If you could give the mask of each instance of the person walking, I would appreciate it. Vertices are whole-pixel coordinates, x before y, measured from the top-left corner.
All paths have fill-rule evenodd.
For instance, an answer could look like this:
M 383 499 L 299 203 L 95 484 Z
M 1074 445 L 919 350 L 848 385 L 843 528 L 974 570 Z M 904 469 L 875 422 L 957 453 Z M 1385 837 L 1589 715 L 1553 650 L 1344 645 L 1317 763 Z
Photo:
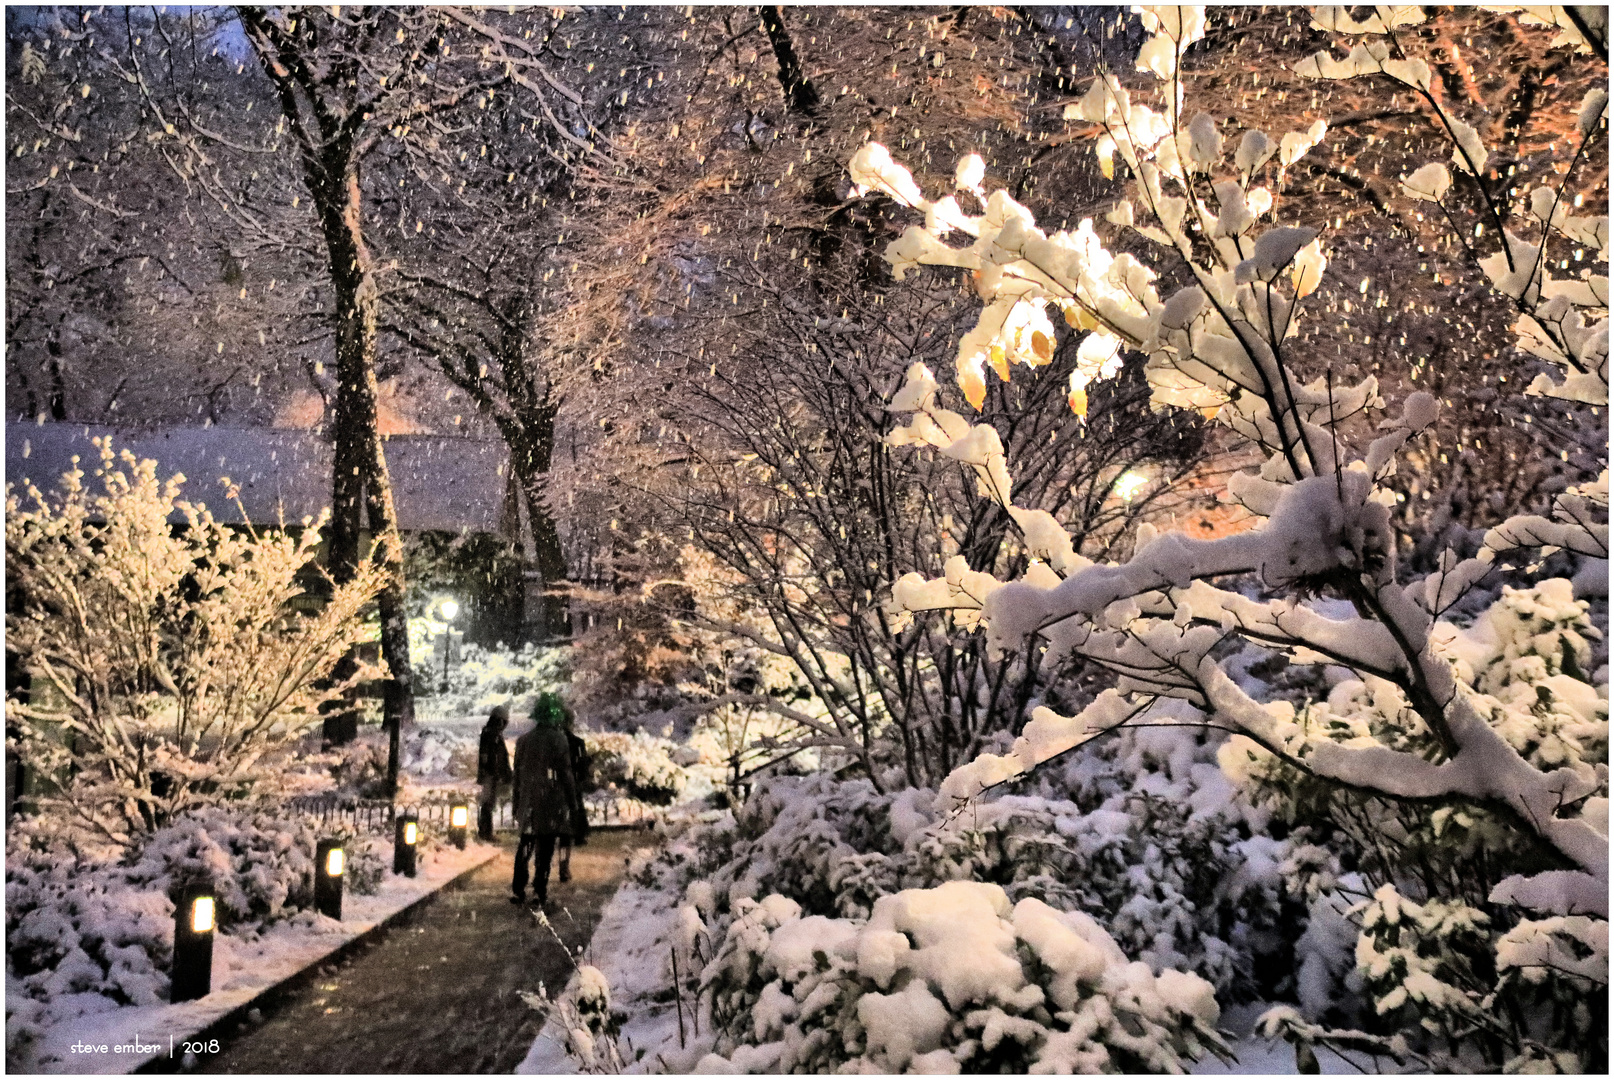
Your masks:
M 478 833 L 480 839 L 491 843 L 494 839 L 493 821 L 499 789 L 511 782 L 512 774 L 509 754 L 504 737 L 509 718 L 509 707 L 501 704 L 493 708 L 481 733 L 479 749 L 477 781 L 481 786 L 479 802 Z
M 569 709 L 565 709 L 565 735 L 568 746 L 574 784 L 575 796 L 573 804 L 573 831 L 559 839 L 559 857 L 558 880 L 563 883 L 571 880 L 570 864 L 573 847 L 587 844 L 588 827 L 586 809 L 583 799 L 585 789 L 590 789 L 590 760 L 585 741 L 576 733 L 573 715 Z
M 573 806 L 576 800 L 576 788 L 564 729 L 565 708 L 557 695 L 545 691 L 534 704 L 532 715 L 536 726 L 517 741 L 514 766 L 514 814 L 520 834 L 515 860 L 511 902 L 518 904 L 525 902 L 529 861 L 533 861 L 533 897 L 541 907 L 547 902 L 549 872 L 557 840 L 573 832 Z

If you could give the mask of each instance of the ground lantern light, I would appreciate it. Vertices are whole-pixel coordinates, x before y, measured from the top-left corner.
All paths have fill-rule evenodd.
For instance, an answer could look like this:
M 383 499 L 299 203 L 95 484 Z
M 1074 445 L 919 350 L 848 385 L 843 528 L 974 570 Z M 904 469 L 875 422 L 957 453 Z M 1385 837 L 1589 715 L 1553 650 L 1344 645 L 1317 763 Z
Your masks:
M 456 847 L 462 850 L 466 848 L 469 816 L 469 804 L 456 804 L 450 808 L 450 836 Z
M 416 856 L 419 837 L 419 825 L 418 818 L 414 813 L 397 818 L 396 822 L 393 869 L 394 873 L 404 874 L 411 877 L 416 876 Z
M 314 895 L 315 907 L 318 912 L 337 920 L 341 919 L 345 862 L 345 850 L 339 840 L 325 839 L 317 843 L 314 880 Z
M 216 903 L 210 882 L 197 882 L 186 889 L 176 910 L 171 979 L 170 1000 L 175 1003 L 202 998 L 210 993 L 213 944 L 216 927 Z

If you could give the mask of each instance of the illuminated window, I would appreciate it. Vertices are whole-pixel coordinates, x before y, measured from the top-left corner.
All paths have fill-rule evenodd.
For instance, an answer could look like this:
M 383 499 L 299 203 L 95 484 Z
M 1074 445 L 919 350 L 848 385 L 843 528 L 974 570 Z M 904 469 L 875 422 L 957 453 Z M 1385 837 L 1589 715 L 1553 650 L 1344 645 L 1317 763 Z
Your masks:
M 464 806 L 454 806 L 451 811 L 451 825 L 456 828 L 462 828 L 467 826 L 468 820 L 468 808 Z
M 405 823 L 403 836 L 405 845 L 413 845 L 417 843 L 417 838 L 418 828 L 416 822 L 410 821 Z
M 342 848 L 331 848 L 327 854 L 326 871 L 328 876 L 333 877 L 341 876 L 344 870 L 344 853 Z

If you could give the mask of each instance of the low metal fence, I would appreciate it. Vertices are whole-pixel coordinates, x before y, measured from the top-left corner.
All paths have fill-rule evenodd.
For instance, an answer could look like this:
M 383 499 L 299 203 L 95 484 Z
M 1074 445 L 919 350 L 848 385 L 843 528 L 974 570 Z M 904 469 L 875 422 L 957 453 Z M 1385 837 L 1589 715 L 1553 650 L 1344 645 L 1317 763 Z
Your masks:
M 470 805 L 471 829 L 476 829 L 478 805 L 473 795 L 464 801 L 441 799 L 409 804 L 396 804 L 388 800 L 344 798 L 330 795 L 296 796 L 288 802 L 291 811 L 315 815 L 323 823 L 346 822 L 358 831 L 389 835 L 396 815 L 413 813 L 422 824 L 436 824 L 447 828 L 452 808 L 457 805 Z M 657 807 L 629 797 L 605 793 L 586 795 L 584 801 L 590 827 L 650 826 L 656 818 Z M 502 798 L 495 805 L 493 824 L 495 830 L 514 830 L 513 804 L 509 798 Z

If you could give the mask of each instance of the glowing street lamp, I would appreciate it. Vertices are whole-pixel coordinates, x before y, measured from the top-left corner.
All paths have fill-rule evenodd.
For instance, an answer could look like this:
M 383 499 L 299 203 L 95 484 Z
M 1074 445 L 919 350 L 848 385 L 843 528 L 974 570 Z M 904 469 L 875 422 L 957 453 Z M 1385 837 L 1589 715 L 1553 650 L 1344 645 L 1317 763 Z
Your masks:
M 1130 502 L 1136 494 L 1142 490 L 1149 482 L 1147 477 L 1141 472 L 1134 470 L 1127 470 L 1115 482 L 1112 489 L 1112 494 L 1126 502 Z
M 419 827 L 418 816 L 412 813 L 398 818 L 395 825 L 394 863 L 393 872 L 412 877 L 416 876 L 416 857 L 419 838 Z
M 314 892 L 315 907 L 317 911 L 337 920 L 341 919 L 345 862 L 345 852 L 339 840 L 326 839 L 318 842 L 316 850 Z
M 170 1000 L 175 1003 L 203 998 L 210 993 L 213 944 L 216 927 L 216 904 L 211 883 L 197 882 L 186 889 L 175 912 L 175 927 L 171 976 Z
M 450 837 L 457 848 L 462 850 L 466 847 L 469 815 L 469 808 L 467 804 L 458 804 L 452 806 L 450 810 Z
M 439 611 L 445 623 L 449 624 L 445 631 L 443 658 L 443 671 L 440 692 L 446 693 L 448 689 L 448 679 L 449 657 L 453 633 L 452 624 L 459 612 L 459 604 L 452 598 L 446 598 L 439 603 Z

